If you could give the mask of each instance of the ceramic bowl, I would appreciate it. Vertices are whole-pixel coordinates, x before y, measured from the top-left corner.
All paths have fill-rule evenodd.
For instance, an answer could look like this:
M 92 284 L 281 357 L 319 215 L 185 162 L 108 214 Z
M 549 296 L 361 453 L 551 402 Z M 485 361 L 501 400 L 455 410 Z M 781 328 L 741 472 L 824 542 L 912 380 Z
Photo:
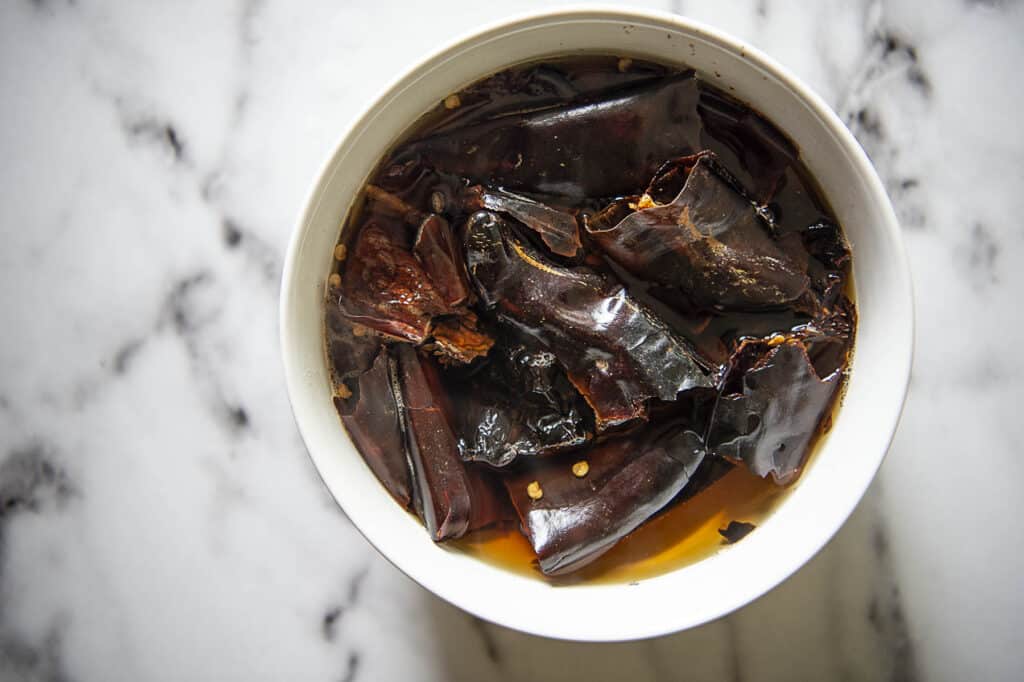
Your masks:
M 392 563 L 432 593 L 488 621 L 538 635 L 577 640 L 612 641 L 652 637 L 699 625 L 747 604 L 783 581 L 819 551 L 842 525 L 865 492 L 884 457 L 896 427 L 907 389 L 913 340 L 910 279 L 899 227 L 886 192 L 866 155 L 836 114 L 810 89 L 766 55 L 710 27 L 667 14 L 585 6 L 509 19 L 463 38 L 418 63 L 387 88 L 344 135 L 318 177 L 292 237 L 285 264 L 281 297 L 281 343 L 287 385 L 295 417 L 310 455 L 328 488 L 356 527 Z M 845 399 L 830 432 L 799 481 L 773 513 L 749 537 L 697 563 L 633 584 L 552 585 L 538 577 L 511 572 L 433 543 L 418 521 L 393 502 L 363 461 L 334 412 L 324 350 L 322 293 L 342 221 L 362 184 L 386 152 L 420 116 L 453 91 L 510 65 L 555 56 L 589 52 L 630 56 L 689 67 L 767 116 L 797 144 L 805 164 L 821 185 L 851 243 L 859 320 L 855 353 Z

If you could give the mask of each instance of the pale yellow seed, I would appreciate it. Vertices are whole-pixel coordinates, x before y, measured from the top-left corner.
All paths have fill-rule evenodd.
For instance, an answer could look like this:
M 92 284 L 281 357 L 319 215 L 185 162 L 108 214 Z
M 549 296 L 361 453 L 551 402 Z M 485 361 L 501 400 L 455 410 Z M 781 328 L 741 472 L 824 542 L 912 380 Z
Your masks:
M 589 463 L 585 460 L 581 460 L 572 465 L 572 472 L 576 477 L 581 478 L 585 477 L 589 472 Z
M 361 337 L 365 336 L 369 333 L 369 329 L 363 325 L 356 323 L 352 324 L 352 330 L 353 336 L 357 337 Z
M 636 210 L 642 210 L 658 206 L 658 205 L 649 194 L 645 193 L 636 204 Z
M 333 287 L 339 287 L 341 284 L 341 277 L 339 273 L 334 273 L 329 276 L 328 280 L 328 284 Z
M 348 399 L 353 395 L 351 391 L 345 383 L 340 383 L 337 388 L 337 394 L 340 398 L 344 399 Z
M 344 261 L 347 255 L 347 248 L 345 244 L 337 244 L 334 250 L 334 258 L 338 261 Z
M 444 103 L 445 108 L 449 110 L 455 109 L 461 106 L 461 101 L 460 97 L 456 94 L 452 94 L 445 98 Z
M 541 487 L 538 481 L 531 481 L 527 486 L 526 490 L 529 497 L 533 500 L 538 500 L 542 498 L 543 492 Z
M 620 58 L 618 61 L 618 68 L 619 72 L 625 72 L 631 67 L 632 63 L 632 59 L 628 58 Z

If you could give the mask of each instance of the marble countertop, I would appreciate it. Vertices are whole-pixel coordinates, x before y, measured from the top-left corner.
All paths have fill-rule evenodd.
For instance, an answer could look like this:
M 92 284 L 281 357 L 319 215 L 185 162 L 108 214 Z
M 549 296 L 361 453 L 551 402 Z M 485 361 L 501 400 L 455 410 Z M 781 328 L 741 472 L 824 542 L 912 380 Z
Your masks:
M 751 606 L 699 629 L 649 642 L 597 646 L 542 640 L 480 622 L 434 598 L 380 558 L 337 509 L 304 452 L 285 395 L 277 341 L 277 298 L 283 250 L 307 189 L 339 134 L 382 86 L 416 59 L 483 21 L 552 4 L 537 1 L 420 3 L 257 0 L 147 3 L 87 0 L 10 1 L 0 5 L 0 308 L 0 680 L 793 680 L 1011 680 L 1024 674 L 1024 538 L 1016 519 L 1023 481 L 1020 367 L 1005 340 L 1024 332 L 1020 301 L 1024 251 L 1024 136 L 1020 133 L 1023 4 L 1006 0 L 783 3 L 779 1 L 645 3 L 712 23 L 767 51 L 818 90 L 852 126 L 892 194 L 909 247 L 917 298 L 917 351 L 909 403 L 883 472 L 853 517 L 830 545 L 793 578 Z

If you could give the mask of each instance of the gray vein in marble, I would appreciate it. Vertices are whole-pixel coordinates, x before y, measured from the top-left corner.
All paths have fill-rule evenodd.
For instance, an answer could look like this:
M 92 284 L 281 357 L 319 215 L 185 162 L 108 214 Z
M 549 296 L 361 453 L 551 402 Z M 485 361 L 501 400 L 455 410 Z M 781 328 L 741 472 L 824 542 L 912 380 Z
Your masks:
M 364 567 L 354 573 L 349 580 L 345 597 L 342 602 L 331 606 L 325 612 L 321 624 L 321 632 L 326 641 L 335 641 L 341 620 L 346 613 L 358 604 L 364 583 L 369 573 L 369 567 Z
M 202 289 L 211 286 L 215 280 L 210 270 L 200 270 L 178 280 L 171 288 L 164 301 L 157 319 L 145 333 L 130 338 L 117 347 L 110 360 L 104 363 L 116 377 L 127 373 L 138 356 L 144 351 L 146 343 L 152 334 L 159 333 L 169 326 L 172 331 L 183 343 L 197 383 L 210 402 L 215 414 L 219 415 L 228 432 L 237 433 L 244 431 L 251 426 L 249 415 L 244 406 L 235 403 L 228 399 L 212 363 L 208 358 L 200 336 L 204 327 L 216 317 L 216 311 L 203 310 L 197 297 L 202 295 Z M 83 406 L 98 389 L 98 382 L 92 377 L 78 380 L 73 398 L 73 404 Z
M 7 546 L 6 542 L 7 526 L 17 515 L 25 513 L 40 514 L 52 511 L 63 511 L 71 499 L 78 495 L 77 489 L 61 466 L 56 463 L 52 447 L 37 441 L 17 447 L 9 451 L 0 465 L 0 584 L 3 584 Z M 0 600 L 0 679 L 7 679 L 8 674 L 19 680 L 45 680 L 55 682 L 68 680 L 61 656 L 61 629 L 58 623 L 51 624 L 43 641 L 29 642 L 4 619 L 5 608 Z
M 254 27 L 260 13 L 265 8 L 265 0 L 243 0 L 238 22 L 240 51 L 242 64 L 249 66 L 252 62 L 252 53 L 260 42 Z M 233 96 L 233 127 L 237 127 L 241 122 L 249 106 L 250 94 L 247 82 L 240 78 Z
M 226 217 L 222 221 L 222 231 L 225 244 L 230 250 L 238 247 L 242 240 L 243 236 L 242 230 L 233 219 Z
M 738 626 L 734 616 L 730 615 L 724 617 L 721 621 L 724 627 L 726 634 L 726 640 L 728 656 L 727 667 L 730 682 L 744 682 L 745 677 L 742 659 Z
M 845 614 L 838 592 L 828 589 L 823 596 L 826 616 L 824 624 L 828 631 L 829 659 L 834 662 L 838 669 L 834 674 L 835 679 L 841 682 L 848 682 L 853 679 L 853 672 L 842 654 L 842 648 L 845 624 L 844 620 Z M 839 557 L 833 553 L 827 557 L 827 567 L 830 584 L 841 584 L 843 567 L 839 563 Z
M 76 489 L 63 469 L 56 462 L 51 447 L 41 442 L 33 442 L 11 449 L 0 464 L 0 521 L 6 521 L 19 511 L 38 512 L 51 506 L 60 511 L 76 493 Z
M 232 250 L 237 249 L 243 254 L 250 264 L 258 270 L 264 283 L 269 285 L 276 294 L 282 271 L 283 265 L 277 249 L 257 235 L 254 231 L 243 228 L 238 221 L 226 215 L 221 221 L 224 242 L 226 247 Z
M 76 0 L 28 0 L 28 2 L 34 10 L 41 11 L 45 11 L 52 13 L 57 9 L 57 5 L 72 7 L 76 4 Z
M 111 369 L 115 375 L 124 375 L 128 370 L 130 364 L 142 348 L 145 340 L 141 338 L 134 338 L 127 341 L 118 348 L 114 355 L 111 365 Z
M 31 644 L 16 635 L 8 634 L 0 627 L 0 679 L 22 682 L 68 682 L 72 680 L 66 669 L 61 652 L 62 644 L 62 635 L 60 629 L 53 627 L 43 640 L 36 644 Z
M 126 137 L 131 142 L 155 146 L 168 154 L 177 163 L 189 165 L 189 160 L 186 154 L 186 145 L 179 130 L 170 120 L 135 110 L 123 96 L 113 96 L 111 100 L 117 113 L 120 126 Z
M 957 262 L 975 291 L 982 291 L 999 282 L 998 267 L 998 261 L 1001 250 L 1001 246 L 994 232 L 985 223 L 975 220 L 966 236 L 966 243 L 961 243 L 956 252 Z
M 491 631 L 489 624 L 485 621 L 475 616 L 469 615 L 469 621 L 472 627 L 477 632 L 486 655 L 489 661 L 496 665 L 500 665 L 502 657 L 495 638 Z
M 265 0 L 243 0 L 240 15 L 239 30 L 241 43 L 246 53 L 248 59 L 250 50 L 258 45 L 259 41 L 255 33 L 254 24 L 259 14 L 264 8 L 265 4 Z
M 216 212 L 222 212 L 220 196 L 224 184 L 223 159 L 211 170 L 200 174 L 188 152 L 188 145 L 180 129 L 170 118 L 152 112 L 153 107 L 144 104 L 137 95 L 130 97 L 112 92 L 107 88 L 96 85 L 94 91 L 113 105 L 121 129 L 129 141 L 160 149 L 173 160 L 176 165 L 198 173 L 197 186 L 200 198 Z M 230 215 L 222 215 L 221 222 L 227 247 L 243 246 L 241 250 L 259 271 L 273 294 L 277 294 L 282 267 L 279 249 L 260 238 L 253 231 L 243 229 L 238 220 Z M 246 0 L 241 15 L 240 43 L 243 63 L 251 61 L 250 51 L 258 42 L 252 28 L 264 0 Z M 248 99 L 248 91 L 244 81 L 240 81 L 235 98 L 232 128 L 237 127 L 242 119 Z
M 346 661 L 346 668 L 340 682 L 353 682 L 357 675 L 359 669 L 360 659 L 360 654 L 356 651 L 351 651 Z
M 880 592 L 873 595 L 869 604 L 867 615 L 868 620 L 882 642 L 888 647 L 891 664 L 891 673 L 889 679 L 893 682 L 912 682 L 918 679 L 915 653 L 908 625 L 904 616 L 900 591 L 891 568 L 888 533 L 881 518 L 877 518 L 872 531 L 872 550 L 884 576 L 888 576 L 879 587 Z
M 910 229 L 920 229 L 926 227 L 926 214 L 917 197 L 921 182 L 919 178 L 900 177 L 897 171 L 898 146 L 889 137 L 884 122 L 876 111 L 871 108 L 871 97 L 878 86 L 900 77 L 916 95 L 926 101 L 930 99 L 932 92 L 931 80 L 920 64 L 918 48 L 903 35 L 886 24 L 883 3 L 877 0 L 864 6 L 864 17 L 866 40 L 858 67 L 849 82 L 837 105 L 837 112 L 871 157 L 890 192 L 902 225 Z
M 165 319 L 170 322 L 171 329 L 184 345 L 197 385 L 210 404 L 213 413 L 218 415 L 228 432 L 238 433 L 252 427 L 244 407 L 228 399 L 217 373 L 214 363 L 210 361 L 199 337 L 202 330 L 218 313 L 214 310 L 204 309 L 201 300 L 204 291 L 214 283 L 214 277 L 209 270 L 200 270 L 177 281 L 173 286 L 164 303 L 163 312 L 155 327 L 155 331 L 163 329 Z M 115 361 L 123 352 L 123 346 L 115 357 Z
M 646 659 L 652 671 L 654 682 L 672 682 L 676 679 L 676 675 L 665 658 L 662 654 L 659 648 L 657 639 L 652 639 L 644 642 L 644 647 L 647 653 Z

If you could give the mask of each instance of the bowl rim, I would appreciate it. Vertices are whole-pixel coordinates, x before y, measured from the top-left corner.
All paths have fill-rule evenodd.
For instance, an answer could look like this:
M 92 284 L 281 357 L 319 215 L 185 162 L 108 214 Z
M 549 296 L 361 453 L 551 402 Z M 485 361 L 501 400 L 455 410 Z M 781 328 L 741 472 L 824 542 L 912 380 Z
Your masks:
M 763 590 L 743 598 L 722 603 L 699 618 L 681 619 L 675 627 L 637 628 L 630 632 L 598 635 L 564 632 L 537 624 L 504 621 L 465 599 L 435 589 L 380 548 L 358 523 L 352 524 L 374 549 L 406 576 L 436 596 L 477 617 L 531 634 L 565 640 L 599 642 L 634 641 L 669 634 L 711 622 L 763 597 L 802 568 L 827 545 L 857 507 L 886 457 L 906 405 L 915 345 L 914 297 L 908 257 L 897 217 L 882 182 L 863 148 L 832 108 L 810 87 L 763 51 L 708 24 L 662 10 L 615 6 L 602 3 L 583 3 L 558 8 L 514 13 L 467 31 L 423 55 L 380 88 L 338 138 L 325 157 L 302 204 L 302 210 L 290 236 L 282 270 L 279 306 L 279 338 L 287 393 L 297 427 L 315 471 L 339 507 L 348 515 L 345 505 L 335 494 L 309 446 L 310 438 L 294 396 L 303 389 L 295 351 L 288 334 L 298 256 L 308 226 L 318 210 L 322 188 L 338 157 L 354 135 L 373 119 L 378 108 L 417 79 L 422 68 L 452 56 L 476 42 L 526 28 L 538 21 L 562 19 L 588 19 L 660 24 L 697 36 L 741 56 L 788 87 L 825 125 L 867 186 L 869 194 L 880 199 L 879 209 L 884 218 L 882 227 L 899 268 L 894 271 L 899 288 L 890 295 L 903 299 L 908 316 L 899 321 L 905 327 L 895 336 L 908 339 L 905 347 L 891 349 L 897 372 L 893 373 L 893 391 L 899 394 L 898 407 L 878 429 L 884 433 L 884 448 L 876 460 L 870 477 L 847 508 L 836 510 L 829 531 L 805 553 L 795 558 Z

